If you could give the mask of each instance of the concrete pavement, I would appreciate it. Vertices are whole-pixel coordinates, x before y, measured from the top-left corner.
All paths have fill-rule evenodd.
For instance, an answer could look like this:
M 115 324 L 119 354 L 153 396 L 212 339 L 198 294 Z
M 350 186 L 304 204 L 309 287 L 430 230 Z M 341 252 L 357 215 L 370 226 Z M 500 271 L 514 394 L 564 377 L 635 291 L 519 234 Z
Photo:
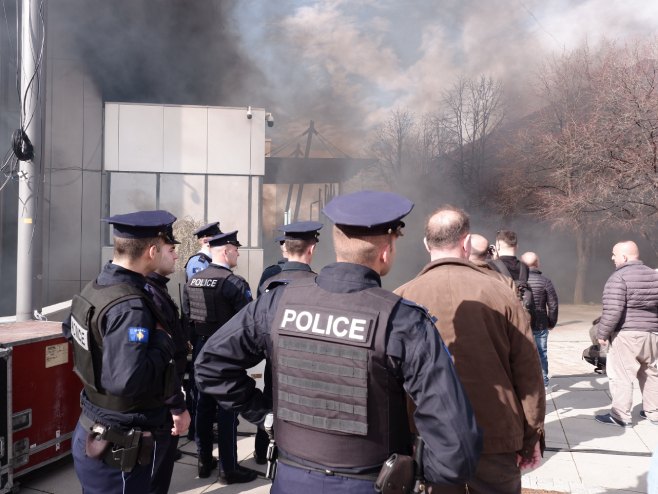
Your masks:
M 547 398 L 546 430 L 547 434 L 547 450 L 541 466 L 523 475 L 524 487 L 582 494 L 615 493 L 645 493 L 651 452 L 658 446 L 658 427 L 639 417 L 641 398 L 637 389 L 634 398 L 634 427 L 630 429 L 604 425 L 593 421 L 593 415 L 607 412 L 610 402 L 606 377 L 593 373 L 593 367 L 581 359 L 582 350 L 590 344 L 588 331 L 592 320 L 600 314 L 600 306 L 591 305 L 561 306 L 558 326 L 549 335 L 549 368 L 554 389 Z M 196 457 L 185 455 L 175 465 L 171 492 L 191 494 L 218 492 L 225 494 L 240 493 L 269 493 L 269 482 L 261 478 L 249 484 L 222 486 L 215 482 L 215 478 L 201 479 L 196 478 Z M 69 460 L 16 480 L 21 484 L 21 492 L 32 494 L 40 493 L 67 494 L 82 492 Z M 264 471 L 264 467 L 256 465 L 252 460 L 253 437 L 241 437 L 238 444 L 238 453 L 243 465 Z M 195 451 L 194 444 L 184 441 L 183 450 L 191 453 Z M 245 432 L 254 431 L 249 424 L 241 427 Z

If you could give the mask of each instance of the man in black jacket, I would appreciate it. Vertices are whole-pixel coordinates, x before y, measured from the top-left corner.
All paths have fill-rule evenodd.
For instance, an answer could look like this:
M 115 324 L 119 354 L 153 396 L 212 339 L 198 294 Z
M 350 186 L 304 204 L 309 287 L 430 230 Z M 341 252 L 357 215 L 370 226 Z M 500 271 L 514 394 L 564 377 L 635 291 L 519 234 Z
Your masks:
M 548 372 L 547 345 L 548 332 L 555 327 L 558 317 L 558 298 L 554 287 L 552 281 L 539 270 L 539 258 L 537 254 L 533 252 L 526 252 L 521 256 L 521 260 L 529 266 L 528 284 L 532 292 L 535 311 L 535 316 L 532 328 L 541 363 L 544 383 L 547 392 L 550 392 Z
M 497 232 L 496 241 L 496 248 L 497 258 L 489 261 L 491 267 L 502 274 L 511 278 L 514 282 L 517 292 L 518 297 L 527 312 L 531 322 L 531 326 L 534 326 L 535 310 L 533 296 L 528 284 L 529 269 L 527 265 L 516 257 L 518 242 L 517 234 L 513 231 L 509 230 L 501 230 Z

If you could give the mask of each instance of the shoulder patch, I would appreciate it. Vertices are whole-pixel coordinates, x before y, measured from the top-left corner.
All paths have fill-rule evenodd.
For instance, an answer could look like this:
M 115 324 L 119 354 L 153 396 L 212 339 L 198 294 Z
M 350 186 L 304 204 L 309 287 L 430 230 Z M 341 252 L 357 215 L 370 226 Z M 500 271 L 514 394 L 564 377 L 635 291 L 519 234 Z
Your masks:
M 128 333 L 128 342 L 144 343 L 148 343 L 149 337 L 149 329 L 141 327 L 130 327 Z

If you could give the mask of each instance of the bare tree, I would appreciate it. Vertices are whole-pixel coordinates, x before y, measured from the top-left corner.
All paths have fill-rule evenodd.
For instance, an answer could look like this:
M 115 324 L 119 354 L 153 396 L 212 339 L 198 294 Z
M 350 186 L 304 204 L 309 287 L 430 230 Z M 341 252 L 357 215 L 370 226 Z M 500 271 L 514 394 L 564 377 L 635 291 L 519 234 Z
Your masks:
M 453 174 L 465 192 L 472 200 L 473 207 L 480 203 L 482 188 L 482 170 L 488 160 L 487 145 L 490 137 L 504 119 L 504 108 L 502 102 L 502 84 L 492 78 L 483 75 L 476 79 L 461 78 L 448 90 L 443 93 L 443 112 L 437 121 L 439 130 L 438 135 L 447 136 L 452 147 Z
M 411 161 L 412 152 L 416 143 L 415 128 L 416 126 L 414 114 L 407 109 L 397 108 L 391 112 L 390 117 L 382 126 L 378 131 L 373 146 L 373 151 L 383 167 L 384 173 L 390 183 L 399 180 L 405 165 Z
M 582 304 L 588 264 L 593 240 L 598 231 L 610 228 L 644 230 L 649 222 L 655 223 L 657 203 L 656 143 L 658 138 L 658 117 L 657 96 L 654 90 L 657 80 L 655 57 L 647 58 L 646 53 L 654 53 L 655 45 L 638 45 L 632 49 L 616 47 L 613 43 L 607 43 L 594 54 L 586 45 L 547 63 L 538 76 L 540 92 L 547 104 L 544 108 L 527 119 L 505 150 L 506 161 L 512 164 L 501 187 L 507 210 L 524 210 L 555 225 L 575 232 L 577 248 L 577 264 L 573 302 Z

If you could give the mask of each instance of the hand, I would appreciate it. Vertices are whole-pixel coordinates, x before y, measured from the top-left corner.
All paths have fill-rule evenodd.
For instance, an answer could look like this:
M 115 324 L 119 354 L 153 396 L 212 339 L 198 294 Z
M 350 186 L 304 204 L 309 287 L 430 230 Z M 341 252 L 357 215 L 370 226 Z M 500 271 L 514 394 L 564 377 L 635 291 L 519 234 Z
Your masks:
M 178 436 L 182 435 L 187 432 L 191 423 L 191 418 L 189 413 L 186 409 L 183 413 L 176 415 L 172 414 L 173 422 L 173 426 L 170 433 L 174 436 Z
M 517 464 L 521 470 L 533 469 L 537 467 L 541 464 L 541 454 L 539 440 L 535 445 L 531 458 L 523 458 L 521 455 L 517 454 Z
M 598 339 L 598 342 L 601 347 L 607 346 L 608 344 L 608 340 Z

